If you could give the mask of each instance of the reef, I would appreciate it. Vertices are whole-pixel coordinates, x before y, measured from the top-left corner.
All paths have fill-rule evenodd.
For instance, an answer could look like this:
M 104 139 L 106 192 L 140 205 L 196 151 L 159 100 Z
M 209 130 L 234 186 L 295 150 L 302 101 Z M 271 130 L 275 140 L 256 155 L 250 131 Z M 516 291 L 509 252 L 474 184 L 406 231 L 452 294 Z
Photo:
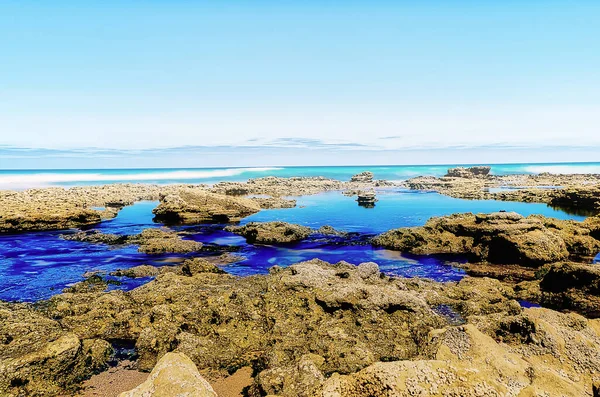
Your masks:
M 66 240 L 94 243 L 100 243 L 110 245 L 118 245 L 127 244 L 139 246 L 138 251 L 148 254 L 177 253 L 187 253 L 200 251 L 202 248 L 202 243 L 190 240 L 185 240 L 176 232 L 163 228 L 149 228 L 136 235 L 125 235 L 105 234 L 96 230 L 86 231 L 81 231 L 71 234 L 64 234 L 60 237 Z
M 261 244 L 281 244 L 297 242 L 306 238 L 313 232 L 309 227 L 282 222 L 252 222 L 242 226 L 227 226 L 224 230 L 241 235 L 246 238 L 247 242 L 252 244 L 256 243 Z
M 219 375 L 230 373 L 243 366 L 252 366 L 255 376 L 247 395 L 315 396 L 388 395 L 490 395 L 540 393 L 549 395 L 590 396 L 600 364 L 600 323 L 575 314 L 563 314 L 547 309 L 522 309 L 515 299 L 518 295 L 511 286 L 488 278 L 467 278 L 457 283 L 437 283 L 425 280 L 391 278 L 380 273 L 376 263 L 353 265 L 343 262 L 333 265 L 315 259 L 282 269 L 274 267 L 269 275 L 240 278 L 210 270 L 212 265 L 195 258 L 198 271 L 186 273 L 171 272 L 158 275 L 154 281 L 130 291 L 62 293 L 35 305 L 3 303 L 0 310 L 0 341 L 5 345 L 0 355 L 0 395 L 52 396 L 75 391 L 82 379 L 106 367 L 111 355 L 111 341 L 135 342 L 138 369 L 154 370 L 146 383 L 128 393 L 181 386 L 182 378 L 202 383 L 187 356 L 208 381 Z
M 472 263 L 481 261 L 496 264 L 514 264 L 535 267 L 568 259 L 591 259 L 600 249 L 598 218 L 589 218 L 583 222 L 558 220 L 537 215 L 526 217 L 516 213 L 499 212 L 488 214 L 458 214 L 430 219 L 421 227 L 395 229 L 379 235 L 371 240 L 374 245 L 410 253 L 423 255 L 438 254 L 452 254 L 466 256 Z

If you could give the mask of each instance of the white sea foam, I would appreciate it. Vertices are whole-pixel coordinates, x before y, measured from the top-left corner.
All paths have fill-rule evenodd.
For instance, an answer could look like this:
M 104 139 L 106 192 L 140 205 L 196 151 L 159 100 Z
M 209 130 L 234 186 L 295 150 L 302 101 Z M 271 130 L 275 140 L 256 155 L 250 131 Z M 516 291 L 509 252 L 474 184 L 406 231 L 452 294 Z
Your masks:
M 275 167 L 254 167 L 250 168 L 235 168 L 204 170 L 192 170 L 160 171 L 156 170 L 145 172 L 132 172 L 120 174 L 111 172 L 103 173 L 99 172 L 95 173 L 71 173 L 67 172 L 63 173 L 58 172 L 52 173 L 33 173 L 29 174 L 15 173 L 0 174 L 0 189 L 19 189 L 33 187 L 51 186 L 57 184 L 76 184 L 80 182 L 90 183 L 101 182 L 135 182 L 154 181 L 158 182 L 165 181 L 175 182 L 180 181 L 199 180 L 224 177 L 230 177 L 250 172 L 265 172 L 283 169 Z
M 555 174 L 600 174 L 600 164 L 590 165 L 578 165 L 574 164 L 572 165 L 532 165 L 524 167 L 524 171 L 530 173 L 534 173 L 536 174 L 545 172 Z

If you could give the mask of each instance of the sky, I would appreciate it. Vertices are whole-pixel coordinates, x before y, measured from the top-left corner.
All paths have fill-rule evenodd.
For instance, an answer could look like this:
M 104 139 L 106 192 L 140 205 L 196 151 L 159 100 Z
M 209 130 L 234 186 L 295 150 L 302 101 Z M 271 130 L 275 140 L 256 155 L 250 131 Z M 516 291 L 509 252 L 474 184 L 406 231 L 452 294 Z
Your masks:
M 0 168 L 190 167 L 272 165 L 428 164 L 499 162 L 600 161 L 600 1 L 507 0 L 503 1 L 430 0 L 412 1 L 193 1 L 189 0 L 53 1 L 4 0 L 0 2 Z

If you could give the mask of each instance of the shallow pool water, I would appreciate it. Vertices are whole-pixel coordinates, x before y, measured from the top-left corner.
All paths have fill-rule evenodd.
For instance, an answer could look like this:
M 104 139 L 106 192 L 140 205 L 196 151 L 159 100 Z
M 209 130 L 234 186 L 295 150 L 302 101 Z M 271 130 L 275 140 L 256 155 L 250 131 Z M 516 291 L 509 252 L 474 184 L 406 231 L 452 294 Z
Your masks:
M 228 272 L 240 276 L 266 273 L 272 265 L 286 266 L 300 261 L 317 258 L 332 262 L 343 260 L 356 264 L 367 261 L 377 262 L 382 270 L 390 275 L 427 277 L 442 281 L 461 279 L 464 274 L 462 270 L 452 266 L 453 262 L 460 262 L 461 258 L 401 255 L 397 252 L 372 247 L 367 241 L 370 236 L 393 228 L 423 225 L 428 218 L 459 212 L 489 212 L 502 210 L 519 212 L 524 215 L 539 214 L 565 219 L 582 220 L 583 216 L 571 215 L 543 204 L 456 199 L 432 193 L 396 189 L 378 192 L 379 200 L 374 208 L 359 207 L 354 197 L 347 197 L 336 191 L 312 196 L 297 197 L 298 207 L 291 209 L 266 210 L 246 218 L 241 222 L 281 220 L 317 228 L 327 224 L 339 230 L 356 233 L 349 243 L 343 239 L 316 235 L 299 243 L 283 246 L 248 245 L 242 237 L 223 231 L 224 225 L 181 226 L 176 229 L 188 232 L 185 238 L 221 246 L 232 246 L 244 260 L 224 267 Z M 109 272 L 142 264 L 161 265 L 180 261 L 186 256 L 181 254 L 149 255 L 137 252 L 137 246 L 110 246 L 63 240 L 60 235 L 69 231 L 54 231 L 0 235 L 0 300 L 34 301 L 47 298 L 61 291 L 64 287 L 83 279 L 83 274 L 90 271 Z M 90 228 L 97 229 L 105 233 L 134 234 L 148 227 L 158 227 L 162 225 L 153 222 L 152 210 L 157 202 L 139 202 L 120 211 L 117 217 Z M 144 283 L 150 279 L 118 278 L 122 285 L 111 285 L 111 288 L 131 289 Z

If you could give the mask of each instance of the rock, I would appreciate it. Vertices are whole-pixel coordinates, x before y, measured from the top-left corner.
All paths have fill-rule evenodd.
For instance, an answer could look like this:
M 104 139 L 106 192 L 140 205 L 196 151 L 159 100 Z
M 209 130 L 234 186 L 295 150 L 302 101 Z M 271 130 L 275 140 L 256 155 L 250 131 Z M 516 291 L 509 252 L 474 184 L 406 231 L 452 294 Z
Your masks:
M 587 343 L 598 343 L 599 330 L 582 318 L 573 318 L 542 309 L 529 309 L 524 316 L 506 320 L 509 324 L 506 336 L 517 339 L 505 339 L 506 343 L 499 342 L 472 324 L 429 332 L 428 343 L 432 352 L 430 358 L 407 361 L 379 362 L 355 374 L 344 375 L 334 374 L 311 395 L 328 396 L 403 396 L 407 395 L 434 396 L 448 395 L 457 396 L 483 396 L 520 395 L 577 396 L 590 395 L 592 388 L 590 369 L 600 364 L 598 353 L 591 351 Z M 521 338 L 526 334 L 529 342 L 524 345 Z M 549 324 L 557 324 L 555 329 Z
M 178 192 L 179 193 L 161 196 L 161 202 L 153 211 L 156 220 L 169 223 L 177 223 L 190 224 L 208 222 L 221 223 L 236 222 L 247 216 L 260 211 L 260 205 L 253 200 L 245 198 L 228 196 L 209 192 L 202 189 L 183 189 Z
M 367 183 L 372 183 L 373 181 L 374 174 L 372 172 L 368 171 L 364 171 L 351 177 L 350 182 Z
M 374 207 L 376 202 L 378 201 L 376 197 L 376 195 L 374 191 L 362 191 L 358 193 L 357 201 L 359 206 L 364 206 L 362 207 L 370 208 Z
M 543 305 L 561 310 L 574 310 L 592 318 L 600 318 L 600 267 L 596 265 L 589 265 L 573 263 L 558 263 L 545 266 L 538 272 L 541 279 L 539 285 L 541 294 L 540 301 Z
M 114 217 L 123 206 L 141 200 L 158 200 L 159 194 L 178 190 L 180 186 L 174 185 L 166 186 L 134 184 L 114 184 L 106 185 L 67 188 L 55 188 L 31 189 L 17 192 L 9 191 L 0 191 L 0 233 L 39 230 L 54 230 L 65 229 L 95 224 L 105 219 Z M 94 207 L 105 207 L 102 209 L 94 209 Z
M 84 280 L 64 289 L 63 292 L 68 293 L 81 293 L 100 292 L 104 291 L 108 287 L 108 283 L 99 275 L 96 274 L 89 277 Z
M 588 261 L 588 255 L 599 247 L 600 242 L 590 235 L 591 231 L 584 222 L 560 221 L 540 216 L 523 217 L 515 213 L 497 212 L 499 213 L 473 215 L 468 213 L 429 219 L 423 227 L 405 228 L 392 230 L 375 237 L 372 241 L 374 245 L 416 254 L 450 254 L 463 255 L 475 262 L 486 261 L 493 264 L 508 264 L 526 266 L 539 266 L 572 258 L 583 258 Z
M 358 275 L 362 278 L 364 279 L 368 279 L 372 277 L 378 277 L 380 276 L 380 272 L 378 264 L 373 262 L 366 262 L 358 265 L 357 270 Z
M 120 394 L 120 397 L 172 397 L 176 396 L 199 397 L 218 397 L 211 386 L 199 373 L 194 363 L 186 356 L 180 353 L 167 353 L 158 362 L 146 381 L 134 389 Z
M 97 230 L 87 231 L 88 232 L 81 231 L 71 234 L 62 234 L 60 237 L 65 240 L 74 241 L 93 243 L 99 243 L 111 245 L 126 244 L 128 243 L 128 236 L 112 234 L 106 234 L 101 232 Z
M 278 197 L 271 197 L 265 198 L 259 197 L 261 198 L 252 198 L 251 200 L 255 201 L 263 209 L 273 209 L 294 208 L 296 205 L 296 200 L 291 200 L 285 199 Z
M 448 174 L 447 172 L 446 177 L 464 178 L 485 177 L 489 174 L 491 170 L 491 166 L 475 166 L 466 168 L 464 167 L 459 167 L 448 169 Z
M 316 233 L 324 235 L 333 236 L 338 236 L 342 237 L 347 235 L 348 233 L 341 231 L 339 231 L 334 228 L 333 227 L 328 225 L 325 225 L 320 227 L 320 228 L 316 230 Z
M 101 243 L 113 245 L 128 244 L 134 244 L 139 246 L 138 251 L 148 254 L 177 253 L 186 253 L 199 251 L 202 247 L 202 243 L 189 240 L 183 240 L 178 233 L 165 228 L 149 228 L 144 230 L 139 235 L 123 235 L 105 234 L 94 230 L 86 232 L 81 231 L 73 234 L 65 234 L 60 237 L 66 240 L 79 241 L 93 243 Z
M 225 230 L 244 236 L 248 243 L 269 244 L 280 244 L 297 242 L 306 238 L 312 233 L 311 229 L 307 227 L 283 222 L 268 222 L 262 223 L 256 222 L 252 222 L 243 226 L 227 226 Z
M 202 248 L 202 243 L 190 240 L 184 240 L 175 232 L 169 230 L 150 228 L 142 231 L 139 235 L 130 237 L 127 242 L 137 244 L 139 245 L 138 251 L 148 254 L 175 253 L 186 253 L 198 251 Z
M 192 258 L 184 261 L 179 265 L 169 265 L 157 267 L 149 265 L 142 265 L 122 270 L 120 269 L 111 273 L 112 276 L 136 278 L 151 277 L 155 277 L 161 274 L 174 273 L 179 275 L 192 276 L 201 273 L 212 273 L 223 274 L 225 272 L 204 258 Z
M 0 359 L 0 396 L 47 396 L 56 395 L 66 390 L 72 390 L 85 376 L 106 367 L 112 350 L 108 342 L 101 340 L 81 340 L 73 333 L 64 331 L 59 323 L 40 314 L 27 305 L 21 304 L 6 304 L 0 302 Z

